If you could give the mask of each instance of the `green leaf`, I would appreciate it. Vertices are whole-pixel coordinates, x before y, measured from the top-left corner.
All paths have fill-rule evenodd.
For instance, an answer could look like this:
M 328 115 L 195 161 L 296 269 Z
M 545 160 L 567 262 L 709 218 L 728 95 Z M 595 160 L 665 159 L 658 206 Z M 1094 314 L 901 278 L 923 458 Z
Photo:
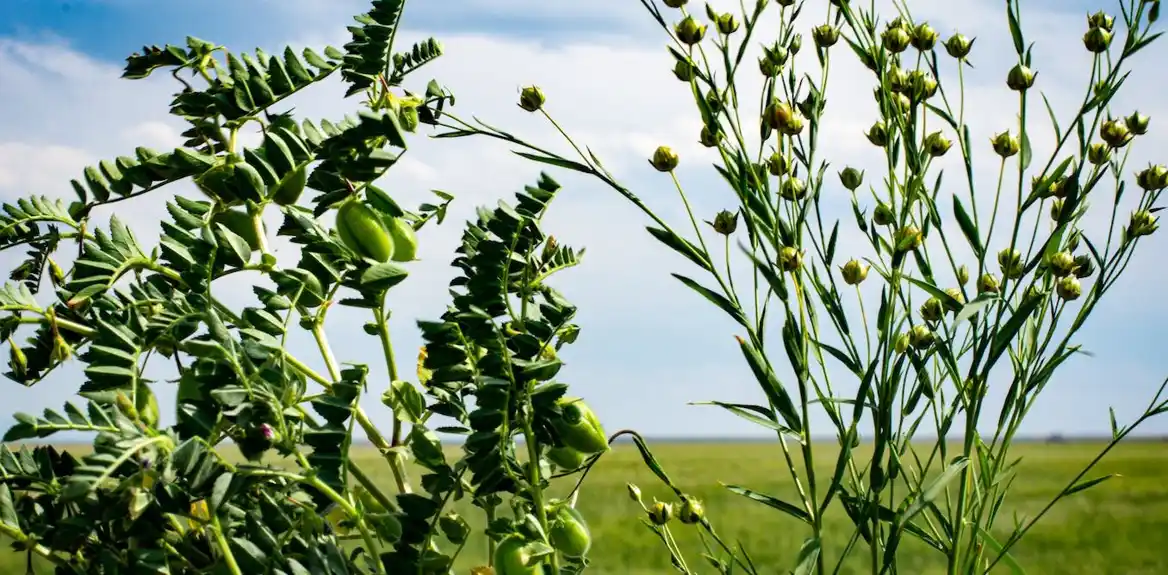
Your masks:
M 400 420 L 412 424 L 420 422 L 424 417 L 426 410 L 425 397 L 409 382 L 397 380 L 391 383 L 390 389 L 385 392 L 382 397 L 383 403 L 392 409 L 396 417 Z
M 1019 331 L 1032 314 L 1043 302 L 1043 298 L 1031 297 L 1024 300 L 1011 317 L 996 333 L 985 366 L 986 370 L 992 368 L 1001 355 L 1010 345 Z
M 777 510 L 809 524 L 811 524 L 811 520 L 809 514 L 803 509 L 774 497 L 735 485 L 725 485 L 723 486 L 731 492 L 745 497 Z
M 252 251 L 246 240 L 231 230 L 221 223 L 216 223 L 216 233 L 223 238 L 239 261 L 245 264 L 250 261 L 252 255 Z
M 385 262 L 373 266 L 362 273 L 360 280 L 361 287 L 379 291 L 391 288 L 405 280 L 408 275 L 408 270 L 404 267 L 398 264 L 391 262 Z
M 797 436 L 796 432 L 780 424 L 775 417 L 772 411 L 762 406 L 747 404 L 728 403 L 717 401 L 692 402 L 690 405 L 710 405 L 720 407 L 739 417 L 762 427 L 781 433 L 793 436 Z
M 561 158 L 515 151 L 512 152 L 526 159 L 541 163 L 563 168 L 587 174 L 593 174 L 592 169 L 581 163 Z
M 953 200 L 953 204 L 954 214 L 961 230 L 975 254 L 979 259 L 983 257 L 984 253 L 984 248 L 981 243 L 979 231 L 967 212 L 962 202 L 958 196 L 954 193 Z
M 956 308 L 961 305 L 961 302 L 943 290 L 932 284 L 906 275 L 905 279 L 928 292 L 932 296 L 940 300 L 944 307 L 951 309 Z
M 1032 161 L 1033 156 L 1033 152 L 1027 130 L 1023 129 L 1021 132 L 1021 145 L 1019 157 L 1020 169 L 1023 172 L 1028 169 Z
M 810 575 L 814 573 L 821 550 L 821 543 L 819 537 L 811 537 L 805 541 L 800 550 L 798 557 L 797 564 L 792 575 Z
M 652 227 L 647 227 L 647 229 L 654 238 L 688 259 L 706 271 L 713 271 L 712 265 L 707 257 L 695 246 L 687 240 L 670 231 Z
M 1013 575 L 1026 575 L 1025 571 L 1017 561 L 992 535 L 981 526 L 970 523 L 969 524 L 975 528 L 979 536 L 987 545 L 992 551 L 996 552 L 998 556 L 1010 569 Z
M 1012 37 L 1016 53 L 1021 56 L 1024 52 L 1024 42 L 1020 25 L 1017 16 L 1015 5 L 1009 2 L 1007 7 L 1009 29 Z
M 1108 480 L 1118 476 L 1118 474 L 1109 474 L 1089 480 L 1082 481 L 1067 489 L 1063 495 L 1067 496 L 1090 489 Z
M 948 484 L 959 476 L 964 468 L 969 464 L 969 459 L 962 456 L 955 459 L 944 471 L 931 481 L 927 487 L 921 492 L 916 497 L 905 511 L 900 514 L 897 520 L 898 526 L 902 528 L 937 498 L 945 489 Z
M 1056 115 L 1049 101 L 1043 92 L 1041 95 L 1047 111 L 1051 120 L 1056 139 L 1060 138 L 1062 134 Z
M 973 300 L 965 304 L 961 309 L 957 315 L 954 323 L 959 324 L 971 318 L 978 313 L 984 308 L 1000 300 L 996 294 L 989 293 L 985 293 L 979 295 Z
M 699 284 L 695 281 L 679 274 L 673 273 L 671 275 L 716 305 L 742 326 L 748 327 L 747 320 L 741 309 L 725 297 Z

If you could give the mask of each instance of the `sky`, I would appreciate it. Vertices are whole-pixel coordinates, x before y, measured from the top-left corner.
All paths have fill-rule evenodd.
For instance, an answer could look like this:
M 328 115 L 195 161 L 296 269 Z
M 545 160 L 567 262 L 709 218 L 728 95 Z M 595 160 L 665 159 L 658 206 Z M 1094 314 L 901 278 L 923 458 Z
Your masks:
M 432 76 L 457 95 L 456 114 L 475 117 L 563 152 L 570 151 L 550 127 L 514 106 L 521 86 L 540 85 L 548 97 L 548 109 L 574 138 L 589 145 L 619 179 L 680 230 L 688 222 L 670 182 L 645 162 L 658 145 L 669 145 L 682 156 L 679 174 L 703 220 L 731 206 L 732 196 L 709 165 L 715 157 L 696 142 L 700 123 L 683 87 L 673 78 L 664 36 L 636 1 L 548 2 L 541 0 L 413 0 L 406 9 L 400 45 L 433 36 L 443 42 L 446 55 L 413 80 L 419 92 Z M 165 77 L 133 82 L 119 78 L 124 58 L 146 44 L 182 43 L 189 34 L 241 50 L 345 44 L 351 16 L 368 8 L 355 0 L 250 0 L 187 2 L 132 0 L 6 0 L 0 3 L 0 199 L 11 201 L 31 193 L 72 199 L 68 181 L 97 160 L 125 154 L 140 145 L 164 150 L 178 144 L 183 125 L 165 113 L 175 85 Z M 582 265 L 563 274 L 554 284 L 579 307 L 580 340 L 561 356 L 566 365 L 559 377 L 590 403 L 610 430 L 631 428 L 656 437 L 751 437 L 768 433 L 714 408 L 689 404 L 709 400 L 756 403 L 764 401 L 735 344 L 736 326 L 668 274 L 697 271 L 643 232 L 648 219 L 616 194 L 588 178 L 554 171 L 565 189 L 543 225 L 563 243 L 588 249 Z M 1168 313 L 1160 288 L 1168 278 L 1159 255 L 1166 242 L 1163 231 L 1144 243 L 1129 271 L 1100 305 L 1076 341 L 1091 353 L 1068 360 L 1021 428 L 1026 435 L 1107 433 L 1109 406 L 1122 422 L 1138 416 L 1168 372 L 1168 355 L 1163 353 Z M 409 374 L 420 342 L 414 322 L 442 314 L 460 227 L 478 205 L 492 205 L 535 181 L 541 167 L 520 160 L 499 143 L 488 139 L 429 140 L 423 134 L 411 141 L 411 150 L 381 185 L 403 203 L 415 205 L 436 188 L 457 196 L 446 225 L 425 229 L 409 281 L 394 290 L 392 328 L 402 370 Z M 967 116 L 978 119 L 973 127 L 978 188 L 992 190 L 997 166 L 988 150 L 991 134 L 1016 127 L 1017 101 L 1003 83 L 1014 57 L 1002 1 L 973 0 L 957 3 L 909 0 L 914 18 L 928 21 L 945 37 L 958 30 L 977 39 L 966 79 Z M 1081 98 L 1091 63 L 1080 42 L 1088 10 L 1119 11 L 1115 1 L 1029 0 L 1023 3 L 1023 25 L 1033 43 L 1038 84 L 1064 123 Z M 860 134 L 876 119 L 870 76 L 842 44 L 835 48 L 821 148 L 833 174 L 847 164 L 878 174 L 882 159 Z M 1160 42 L 1133 59 L 1134 73 L 1113 107 L 1118 115 L 1138 110 L 1152 117 L 1152 130 L 1130 151 L 1129 171 L 1168 160 L 1168 106 L 1163 98 L 1168 79 L 1151 71 L 1168 51 Z M 376 422 L 389 423 L 388 411 L 377 400 L 387 381 L 376 339 L 361 332 L 362 313 L 344 308 L 331 312 L 328 333 L 341 361 L 370 362 L 374 376 L 363 404 Z M 71 367 L 30 389 L 11 382 L 0 410 L 0 426 L 16 412 L 58 408 L 80 385 L 80 370 Z M 134 226 L 142 243 L 153 245 L 166 198 L 194 191 L 186 182 L 133 203 L 118 203 L 116 215 Z M 336 82 L 320 85 L 288 101 L 300 117 L 336 119 L 357 109 Z M 848 194 L 832 180 L 824 192 L 827 212 L 842 219 L 839 258 L 871 255 L 854 228 Z M 1035 164 L 1045 163 L 1053 146 L 1049 121 L 1037 102 L 1031 109 Z M 1083 224 L 1090 237 L 1105 237 L 1109 197 L 1104 196 Z M 941 162 L 953 191 L 965 193 L 955 151 Z M 311 365 L 324 369 L 310 341 L 300 333 L 292 348 Z M 827 0 L 811 0 L 799 27 L 808 37 Z M 226 300 L 245 306 L 251 293 L 238 281 L 220 289 Z M 157 385 L 166 418 L 173 409 L 173 385 Z M 1168 416 L 1144 426 L 1145 433 L 1168 433 Z M 942 83 L 955 87 L 955 67 L 946 60 Z M 990 381 L 991 404 L 1005 393 L 1000 381 Z M 800 57 L 804 71 L 814 62 L 806 47 Z M 761 82 L 753 73 L 743 84 L 754 91 Z M 866 305 L 875 310 L 877 292 L 867 292 Z M 0 259 L 9 268 L 17 254 L 4 253 Z M 714 2 L 724 11 L 738 2 Z

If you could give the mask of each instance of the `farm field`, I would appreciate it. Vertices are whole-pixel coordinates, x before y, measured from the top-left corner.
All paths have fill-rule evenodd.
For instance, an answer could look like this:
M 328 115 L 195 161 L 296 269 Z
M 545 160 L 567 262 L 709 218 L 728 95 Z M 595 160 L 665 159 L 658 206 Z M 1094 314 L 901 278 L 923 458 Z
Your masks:
M 1115 449 L 1091 477 L 1112 472 L 1121 476 L 1075 496 L 1056 507 L 1013 553 L 1028 574 L 1106 574 L 1129 575 L 1168 573 L 1168 454 L 1168 442 L 1131 442 Z M 784 572 L 790 567 L 806 533 L 801 524 L 785 515 L 722 489 L 719 482 L 734 483 L 794 502 L 797 498 L 776 445 L 764 443 L 653 443 L 654 454 L 681 488 L 702 501 L 713 524 L 727 541 L 741 541 L 762 571 Z M 644 466 L 634 446 L 620 445 L 590 472 L 577 505 L 588 521 L 594 537 L 593 563 L 589 573 L 642 575 L 671 573 L 668 555 L 653 534 L 640 523 L 640 509 L 626 496 L 626 481 L 639 485 L 647 502 L 656 497 L 668 502 L 667 492 Z M 1006 510 L 1000 514 L 999 531 L 1010 529 L 1015 511 L 1020 516 L 1037 512 L 1101 447 L 1092 443 L 1019 444 L 1013 454 L 1024 457 Z M 944 566 L 936 552 L 914 541 L 906 542 L 900 564 L 901 572 L 924 575 L 944 573 Z M 674 522 L 674 531 L 692 569 L 698 573 L 712 572 L 699 553 L 702 548 L 694 528 Z M 833 560 L 852 532 L 849 521 L 837 507 L 828 518 L 827 557 Z M 486 544 L 481 537 L 472 539 L 460 557 L 456 573 L 469 573 L 471 567 L 485 562 Z M 0 573 L 23 573 L 26 565 L 24 555 L 9 553 L 0 556 Z M 366 451 L 359 454 L 368 470 L 384 470 L 382 478 L 388 489 L 392 479 L 373 451 Z M 866 556 L 856 551 L 841 573 L 867 573 Z M 834 447 L 820 447 L 821 474 L 829 477 L 834 463 Z M 476 526 L 482 519 L 465 501 L 455 506 Z M 561 494 L 571 487 L 561 479 Z M 995 572 L 1010 573 L 1002 564 Z M 52 572 L 40 565 L 36 573 Z

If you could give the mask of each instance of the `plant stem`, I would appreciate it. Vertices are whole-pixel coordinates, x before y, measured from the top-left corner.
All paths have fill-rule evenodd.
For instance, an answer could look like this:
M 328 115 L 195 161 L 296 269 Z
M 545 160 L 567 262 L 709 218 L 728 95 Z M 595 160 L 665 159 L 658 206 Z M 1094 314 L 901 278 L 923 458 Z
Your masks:
M 538 447 L 531 422 L 531 416 L 523 417 L 523 431 L 529 459 L 528 463 L 529 473 L 530 493 L 533 504 L 536 509 L 536 515 L 545 534 L 548 534 L 549 524 L 543 500 L 543 491 L 540 476 Z M 556 553 L 551 553 L 550 558 L 552 572 L 557 574 L 560 572 Z M 531 404 L 530 398 L 533 386 L 529 383 L 526 387 L 526 400 L 529 408 Z
M 39 544 L 34 544 L 31 548 L 33 551 L 47 560 L 58 566 L 68 566 L 68 560 L 56 554 L 50 549 Z M 6 524 L 0 523 L 0 534 L 19 542 L 26 543 L 29 541 L 29 537 L 18 529 Z
M 354 417 L 365 432 L 370 441 L 374 444 L 386 459 L 390 466 L 398 489 L 400 493 L 409 493 L 413 491 L 405 477 L 405 472 L 397 453 L 381 434 L 377 428 L 369 419 L 367 415 L 358 404 L 353 410 Z M 335 358 L 321 324 L 317 322 L 311 330 L 330 375 L 332 381 L 322 384 L 328 386 L 342 378 Z
M 211 522 L 212 532 L 217 546 L 221 553 L 229 571 L 233 575 L 244 575 L 236 560 L 223 533 L 221 524 L 216 513 L 211 513 Z
M 379 549 L 373 536 L 358 510 L 344 497 L 318 478 L 314 477 L 307 479 L 307 483 L 319 491 L 339 506 L 351 517 L 356 520 L 356 525 L 361 534 L 362 538 L 370 553 L 375 553 Z M 379 560 L 373 561 L 377 573 L 385 573 L 384 564 Z
M 385 295 L 383 295 L 381 305 L 374 312 L 379 336 L 391 384 L 399 379 L 388 323 L 388 316 L 384 308 Z M 401 445 L 402 423 L 395 413 L 390 414 L 393 419 L 391 445 L 396 446 Z

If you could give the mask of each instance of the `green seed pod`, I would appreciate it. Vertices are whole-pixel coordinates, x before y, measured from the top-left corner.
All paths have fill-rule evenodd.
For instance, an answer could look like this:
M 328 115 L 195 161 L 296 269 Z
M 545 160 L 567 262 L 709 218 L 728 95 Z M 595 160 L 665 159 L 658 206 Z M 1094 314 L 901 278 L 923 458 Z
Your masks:
M 563 504 L 556 509 L 549 519 L 550 526 L 548 534 L 552 546 L 563 555 L 569 557 L 583 557 L 591 547 L 592 539 L 589 529 L 582 515 L 575 509 Z
M 519 106 L 523 109 L 529 112 L 534 112 L 541 109 L 546 100 L 544 95 L 541 89 L 535 86 L 530 86 L 522 89 L 520 97 Z
M 1051 271 L 1056 277 L 1062 277 L 1070 275 L 1074 271 L 1075 261 L 1074 257 L 1070 252 L 1063 251 L 1055 253 L 1051 256 L 1048 263 Z
M 587 459 L 587 455 L 577 450 L 567 447 L 557 447 L 549 450 L 546 455 L 547 459 L 559 467 L 565 470 L 573 470 L 578 469 L 584 464 Z
M 398 262 L 412 262 L 416 257 L 418 242 L 415 230 L 411 224 L 403 218 L 387 218 L 385 225 L 393 244 L 392 255 L 392 260 Z
M 719 32 L 725 35 L 730 35 L 737 31 L 739 27 L 739 23 L 732 13 L 725 13 L 717 17 L 716 23 Z
M 890 52 L 895 53 L 901 53 L 910 45 L 912 38 L 908 32 L 902 27 L 898 26 L 888 28 L 881 36 L 883 46 Z
M 670 147 L 664 146 L 659 146 L 655 151 L 652 157 L 649 161 L 652 166 L 660 172 L 671 172 L 676 168 L 679 162 L 679 157 Z
M 926 348 L 932 344 L 935 338 L 934 333 L 926 326 L 922 325 L 918 325 L 913 327 L 910 333 L 910 342 L 912 346 L 917 349 L 922 349 Z
M 1129 128 L 1124 123 L 1109 119 L 1100 124 L 1100 136 L 1103 141 L 1113 148 L 1120 148 L 1126 145 L 1134 137 Z
M 668 7 L 677 9 L 687 4 L 688 0 L 663 0 L 663 3 Z
M 723 133 L 717 128 L 711 130 L 710 126 L 707 125 L 702 127 L 699 138 L 699 142 L 704 146 L 708 148 L 712 148 L 718 146 L 723 137 Z
M 307 178 L 307 162 L 298 166 L 288 173 L 274 186 L 270 190 L 269 198 L 278 205 L 287 206 L 294 205 L 299 199 L 306 186 Z
M 970 40 L 962 34 L 958 33 L 948 39 L 944 44 L 947 52 L 952 57 L 961 60 L 966 58 L 970 52 L 974 40 Z
M 780 265 L 785 271 L 792 272 L 796 271 L 801 267 L 802 263 L 803 253 L 794 247 L 786 246 L 781 249 L 779 253 L 779 261 Z
M 791 105 L 785 102 L 779 102 L 776 98 L 764 111 L 764 120 L 767 126 L 786 135 L 795 135 L 801 132 L 803 128 L 803 117 Z
M 1084 35 L 1082 39 L 1085 47 L 1088 51 L 1095 54 L 1099 54 L 1108 50 L 1112 39 L 1112 33 L 1106 29 L 1100 28 L 1090 28 Z
M 952 142 L 943 136 L 942 132 L 933 132 L 926 137 L 925 143 L 925 147 L 929 154 L 934 157 L 939 157 L 944 155 L 952 146 Z
M 939 34 L 927 23 L 922 23 L 913 30 L 911 45 L 919 51 L 926 52 L 932 50 L 935 46 L 939 38 Z
M 1024 270 L 1021 259 L 1022 257 L 1021 253 L 1016 249 L 1005 248 L 998 253 L 997 260 L 1001 271 L 1006 278 L 1015 279 L 1022 276 Z
M 1148 128 L 1150 121 L 1149 117 L 1137 111 L 1124 119 L 1125 125 L 1133 135 L 1143 135 L 1147 133 Z
M 701 522 L 704 516 L 704 509 L 700 502 L 688 496 L 684 496 L 681 507 L 678 512 L 678 518 L 682 523 L 691 525 Z
M 787 157 L 777 151 L 770 156 L 767 163 L 767 167 L 770 174 L 777 177 L 782 176 L 788 173 L 790 168 L 790 163 Z
M 667 524 L 672 518 L 673 514 L 672 505 L 658 501 L 649 509 L 648 514 L 650 519 L 653 524 L 660 526 Z
M 674 26 L 674 30 L 679 40 L 686 45 L 693 45 L 699 43 L 703 39 L 706 32 L 707 26 L 700 24 L 691 16 L 687 16 Z
M 885 147 L 888 143 L 888 132 L 883 123 L 878 121 L 872 126 L 866 134 L 867 139 L 874 145 L 878 147 Z
M 677 61 L 673 70 L 675 77 L 682 82 L 691 82 L 696 76 L 698 71 L 695 66 L 688 62 L 682 61 Z
M 979 278 L 977 284 L 977 290 L 979 294 L 988 293 L 998 293 L 1000 289 L 1000 283 L 994 275 L 987 273 Z
M 945 293 L 951 297 L 957 302 L 956 305 L 950 303 L 946 307 L 947 310 L 954 313 L 959 312 L 961 308 L 965 303 L 964 296 L 960 288 L 946 288 Z
M 795 177 L 791 177 L 783 181 L 779 191 L 781 197 L 789 201 L 798 201 L 802 199 L 806 196 L 807 189 L 806 184 L 803 180 Z
M 733 234 L 736 230 L 737 224 L 737 212 L 732 212 L 727 210 L 723 210 L 716 214 L 713 224 L 713 227 L 716 233 L 726 236 Z
M 641 497 L 641 492 L 638 486 L 629 482 L 626 486 L 628 494 L 631 500 L 639 504 L 642 500 Z
M 1149 167 L 1141 171 L 1136 174 L 1136 180 L 1141 189 L 1149 192 L 1161 190 L 1168 186 L 1168 168 L 1162 165 L 1149 165 Z
M 839 29 L 828 24 L 824 24 L 813 28 L 812 33 L 813 39 L 817 47 L 821 49 L 827 49 L 837 43 L 840 35 Z
M 923 244 L 923 236 L 920 230 L 914 226 L 910 225 L 896 231 L 894 235 L 894 249 L 898 252 L 909 252 L 917 249 Z
M 360 256 L 380 262 L 387 262 L 393 255 L 394 245 L 378 214 L 360 201 L 350 200 L 341 206 L 337 213 L 336 228 L 339 235 L 344 244 Z
M 159 417 L 159 409 L 156 397 L 148 385 L 144 383 L 138 383 L 135 399 L 135 406 L 139 416 L 139 420 L 147 426 L 150 427 L 157 425 Z
M 894 343 L 894 349 L 899 354 L 904 354 L 909 348 L 911 341 L 911 336 L 907 332 L 898 336 Z
M 863 184 L 863 172 L 859 171 L 854 168 L 849 166 L 839 173 L 840 180 L 844 187 L 851 191 L 854 191 Z
M 956 278 L 959 284 L 963 286 L 968 283 L 970 277 L 968 268 L 963 263 L 958 269 L 956 273 Z
M 18 376 L 24 376 L 27 372 L 27 356 L 17 344 L 10 337 L 8 341 L 10 348 L 10 365 L 14 373 Z
M 1066 301 L 1072 301 L 1081 296 L 1082 288 L 1079 279 L 1072 275 L 1060 279 L 1056 285 L 1056 291 L 1060 298 Z
M 493 562 L 496 575 L 539 575 L 542 571 L 538 563 L 527 565 L 530 557 L 524 548 L 527 542 L 518 535 L 510 535 L 497 544 L 493 557 Z
M 1000 157 L 1005 158 L 1011 157 L 1015 155 L 1020 151 L 1021 145 L 1018 139 L 1007 132 L 1003 132 L 996 135 L 991 141 L 994 150 Z
M 867 277 L 870 267 L 862 264 L 858 261 L 854 259 L 848 261 L 845 265 L 841 266 L 841 273 L 845 282 L 849 285 L 857 285 L 863 282 Z
M 235 209 L 231 209 L 216 214 L 212 219 L 213 223 L 221 224 L 233 233 L 243 238 L 248 245 L 253 250 L 258 250 L 261 244 L 260 239 L 258 234 L 251 215 L 244 211 Z
M 411 133 L 415 132 L 420 122 L 420 116 L 417 107 L 412 104 L 407 106 L 402 106 L 398 114 L 399 123 L 405 131 Z
M 555 420 L 553 424 L 565 446 L 570 447 L 587 454 L 602 452 L 608 449 L 607 437 L 601 424 L 587 404 L 579 398 L 562 398 L 557 402 L 562 411 L 562 417 Z
M 132 420 L 138 420 L 139 415 L 135 406 L 125 394 L 119 391 L 115 397 L 115 403 L 121 412 L 128 418 Z
M 1074 275 L 1079 278 L 1086 278 L 1092 276 L 1095 270 L 1095 265 L 1090 255 L 1085 254 L 1074 257 Z
M 933 297 L 928 299 L 921 307 L 919 311 L 922 318 L 928 322 L 936 322 L 940 320 L 943 314 L 944 309 L 941 301 L 937 298 Z
M 888 205 L 882 202 L 877 204 L 876 208 L 874 209 L 873 218 L 874 223 L 878 225 L 889 225 L 893 223 L 895 219 L 895 216 Z
M 1009 72 L 1007 78 L 1007 85 L 1011 90 L 1018 91 L 1025 91 L 1033 86 L 1036 74 L 1027 67 L 1017 63 Z
M 1128 233 L 1132 238 L 1151 235 L 1158 229 L 1158 217 L 1155 217 L 1150 211 L 1144 210 L 1133 211 L 1130 217 L 1130 221 L 1128 229 Z
M 1109 32 L 1113 30 L 1114 18 L 1102 11 L 1099 11 L 1088 16 L 1087 21 L 1089 28 L 1101 28 Z

